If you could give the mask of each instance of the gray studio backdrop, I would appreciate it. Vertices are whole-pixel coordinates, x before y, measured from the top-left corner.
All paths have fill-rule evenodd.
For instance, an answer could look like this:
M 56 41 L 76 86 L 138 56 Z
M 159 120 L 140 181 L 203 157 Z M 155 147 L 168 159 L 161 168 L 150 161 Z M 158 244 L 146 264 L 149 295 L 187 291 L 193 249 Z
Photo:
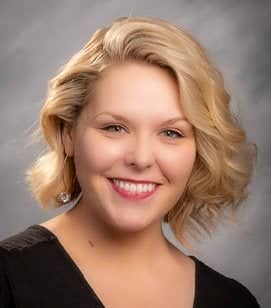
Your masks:
M 29 147 L 29 134 L 38 116 L 42 101 L 46 93 L 47 81 L 54 75 L 58 68 L 68 60 L 71 55 L 83 46 L 97 27 L 108 25 L 116 17 L 131 15 L 139 15 L 161 17 L 185 27 L 205 46 L 225 76 L 226 83 L 231 92 L 233 108 L 240 113 L 243 125 L 247 130 L 249 139 L 255 141 L 259 148 L 259 158 L 254 179 L 250 187 L 251 195 L 238 214 L 241 222 L 237 225 L 223 224 L 212 238 L 206 238 L 201 244 L 195 245 L 198 250 L 196 255 L 219 271 L 239 280 L 251 290 L 264 308 L 271 307 L 271 272 L 270 261 L 271 208 L 269 202 L 271 163 L 270 136 L 271 131 L 270 118 L 271 114 L 270 101 L 271 96 L 270 87 L 270 60 L 271 6 L 270 1 L 202 0 L 149 1 L 139 0 L 135 1 L 61 0 L 57 1 L 27 0 L 0 0 L 0 121 L 1 125 L 0 136 L 0 182 L 0 239 L 22 230 L 31 224 L 41 222 L 67 209 L 57 210 L 47 213 L 41 209 L 31 195 L 24 181 L 24 172 L 39 152 L 39 147 Z M 174 243 L 178 245 L 166 225 L 164 231 Z

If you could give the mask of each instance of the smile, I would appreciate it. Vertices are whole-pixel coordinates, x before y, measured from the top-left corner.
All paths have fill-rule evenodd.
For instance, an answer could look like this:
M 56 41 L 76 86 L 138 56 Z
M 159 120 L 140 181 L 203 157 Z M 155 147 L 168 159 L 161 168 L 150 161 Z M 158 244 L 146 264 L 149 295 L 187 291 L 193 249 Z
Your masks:
M 144 199 L 154 194 L 154 193 L 160 185 L 158 185 L 154 183 L 147 183 L 149 184 L 143 183 L 133 183 L 116 179 L 109 179 L 114 190 L 116 192 L 122 197 L 126 198 L 127 199 Z

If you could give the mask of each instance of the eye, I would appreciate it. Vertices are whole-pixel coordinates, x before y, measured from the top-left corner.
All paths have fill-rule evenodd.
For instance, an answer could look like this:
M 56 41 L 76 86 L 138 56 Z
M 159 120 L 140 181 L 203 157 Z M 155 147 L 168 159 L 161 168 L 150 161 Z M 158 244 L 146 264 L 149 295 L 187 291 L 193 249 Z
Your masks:
M 123 130 L 124 128 L 122 126 L 118 125 L 108 125 L 108 126 L 101 128 L 104 130 L 110 132 L 114 132 L 112 133 L 116 132 L 120 132 L 122 128 Z
M 166 132 L 166 136 L 174 139 L 179 138 L 185 137 L 177 131 L 169 129 L 168 129 L 163 132 Z
M 111 124 L 113 125 L 109 125 L 102 128 L 103 130 L 114 133 L 120 133 L 122 129 L 125 130 L 125 128 L 119 125 L 117 125 Z M 169 129 L 168 129 L 163 132 L 166 132 L 166 136 L 172 138 L 172 139 L 181 138 L 183 137 L 183 135 L 177 131 Z

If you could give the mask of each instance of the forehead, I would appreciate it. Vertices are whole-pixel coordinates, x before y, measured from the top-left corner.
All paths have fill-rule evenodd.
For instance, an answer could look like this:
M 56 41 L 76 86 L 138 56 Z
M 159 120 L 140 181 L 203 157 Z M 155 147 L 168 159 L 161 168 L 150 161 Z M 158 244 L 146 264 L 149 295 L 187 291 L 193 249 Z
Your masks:
M 150 64 L 138 62 L 125 62 L 123 63 L 115 64 L 106 69 L 102 74 L 100 79 L 95 86 L 95 94 L 88 105 L 89 109 L 93 112 L 100 112 L 109 108 L 113 111 L 118 112 L 122 112 L 130 114 L 143 114 L 147 115 L 151 110 L 151 114 L 167 113 L 183 115 L 182 105 L 180 99 L 178 84 L 172 75 L 166 70 Z

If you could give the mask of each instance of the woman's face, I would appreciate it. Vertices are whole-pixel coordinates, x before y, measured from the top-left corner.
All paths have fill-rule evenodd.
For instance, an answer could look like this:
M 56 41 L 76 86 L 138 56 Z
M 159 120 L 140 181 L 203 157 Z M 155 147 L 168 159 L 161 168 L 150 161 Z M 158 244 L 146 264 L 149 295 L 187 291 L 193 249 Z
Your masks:
M 76 170 L 78 179 L 83 193 L 82 202 L 87 205 L 96 222 L 100 221 L 120 230 L 139 230 L 154 224 L 161 224 L 161 219 L 176 203 L 182 194 L 191 172 L 195 160 L 196 150 L 195 141 L 191 124 L 186 119 L 181 105 L 177 86 L 173 78 L 165 71 L 158 67 L 142 63 L 132 62 L 126 62 L 121 64 L 116 64 L 104 71 L 103 77 L 97 84 L 95 97 L 83 110 L 78 119 L 77 125 L 72 132 L 65 135 L 65 141 L 66 152 L 74 156 Z M 146 181 L 155 184 L 146 186 Z M 142 190 L 150 190 L 150 192 L 142 192 Z M 112 179 L 118 180 L 113 184 Z

